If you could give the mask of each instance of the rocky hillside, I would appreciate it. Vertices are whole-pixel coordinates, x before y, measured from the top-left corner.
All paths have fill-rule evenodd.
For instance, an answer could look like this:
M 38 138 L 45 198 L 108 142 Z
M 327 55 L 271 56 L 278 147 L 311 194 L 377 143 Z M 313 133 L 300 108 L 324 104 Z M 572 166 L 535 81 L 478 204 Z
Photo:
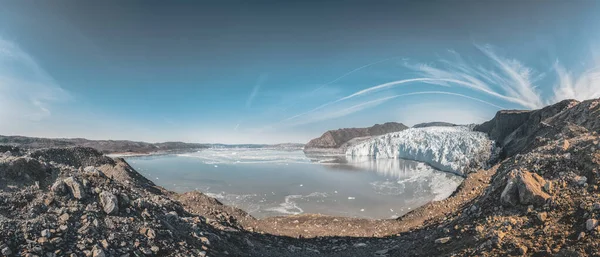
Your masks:
M 37 149 L 59 147 L 72 147 L 77 146 L 94 148 L 104 153 L 140 153 L 138 154 L 148 153 L 174 151 L 187 151 L 195 149 L 207 148 L 209 145 L 203 144 L 176 142 L 152 143 L 141 142 L 121 140 L 91 140 L 78 138 L 72 139 L 60 139 L 40 138 L 17 136 L 0 136 L 0 144 L 17 146 L 26 149 Z
M 375 124 L 374 126 L 365 128 L 346 128 L 327 131 L 321 137 L 310 140 L 305 146 L 305 150 L 308 150 L 318 148 L 338 148 L 351 140 L 356 138 L 377 136 L 393 132 L 401 131 L 408 128 L 408 127 L 401 123 L 391 122 L 381 124 Z
M 564 127 L 576 127 L 583 128 L 593 131 L 597 131 L 600 126 L 600 118 L 596 101 L 587 101 L 580 103 L 574 100 L 565 100 L 538 110 L 528 111 L 499 111 L 493 119 L 480 125 L 475 127 L 474 130 L 487 133 L 491 139 L 496 141 L 498 146 L 502 147 L 502 157 L 511 156 L 533 148 L 537 146 L 536 141 L 542 138 L 549 138 L 560 132 Z

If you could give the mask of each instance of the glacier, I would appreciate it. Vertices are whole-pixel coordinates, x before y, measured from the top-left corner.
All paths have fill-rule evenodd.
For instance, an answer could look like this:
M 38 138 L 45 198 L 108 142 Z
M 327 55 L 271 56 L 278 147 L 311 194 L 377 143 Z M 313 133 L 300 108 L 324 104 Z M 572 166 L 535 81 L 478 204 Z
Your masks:
M 423 162 L 440 170 L 457 174 L 463 176 L 472 171 L 485 165 L 491 156 L 492 152 L 493 142 L 489 139 L 485 133 L 477 132 L 466 126 L 457 126 L 455 127 L 436 127 L 412 128 L 402 131 L 382 135 L 349 147 L 346 151 L 346 155 L 351 157 L 366 156 L 371 156 L 375 158 L 399 158 L 413 160 Z

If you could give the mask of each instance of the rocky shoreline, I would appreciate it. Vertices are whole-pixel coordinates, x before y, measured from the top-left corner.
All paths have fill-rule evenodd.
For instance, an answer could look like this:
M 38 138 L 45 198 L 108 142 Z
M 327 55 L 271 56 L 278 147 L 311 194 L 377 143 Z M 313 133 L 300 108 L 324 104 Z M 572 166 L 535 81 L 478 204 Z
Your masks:
M 475 128 L 488 134 L 504 151 L 489 169 L 470 173 L 456 192 L 446 200 L 430 203 L 396 220 L 370 220 L 307 214 L 258 220 L 241 210 L 225 205 L 199 192 L 179 194 L 161 188 L 138 173 L 121 158 L 109 158 L 96 150 L 82 147 L 30 150 L 0 145 L 0 254 L 6 256 L 319 256 L 600 256 L 600 189 L 600 99 L 581 102 L 566 101 L 535 111 L 501 111 L 491 121 Z

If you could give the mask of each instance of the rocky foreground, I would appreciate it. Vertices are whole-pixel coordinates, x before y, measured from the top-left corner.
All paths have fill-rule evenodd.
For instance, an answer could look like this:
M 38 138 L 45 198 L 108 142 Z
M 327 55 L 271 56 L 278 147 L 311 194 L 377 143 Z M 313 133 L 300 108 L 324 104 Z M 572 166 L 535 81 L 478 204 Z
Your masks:
M 535 111 L 501 111 L 490 121 L 474 128 L 486 133 L 502 148 L 500 158 L 490 163 L 490 168 L 469 174 L 458 190 L 449 199 L 428 204 L 396 220 L 370 220 L 314 215 L 279 217 L 258 220 L 238 209 L 226 206 L 199 192 L 176 194 L 153 184 L 138 173 L 122 159 L 112 159 L 91 148 L 68 148 L 29 150 L 0 145 L 0 251 L 3 256 L 600 256 L 600 108 L 600 99 L 582 102 L 566 101 Z

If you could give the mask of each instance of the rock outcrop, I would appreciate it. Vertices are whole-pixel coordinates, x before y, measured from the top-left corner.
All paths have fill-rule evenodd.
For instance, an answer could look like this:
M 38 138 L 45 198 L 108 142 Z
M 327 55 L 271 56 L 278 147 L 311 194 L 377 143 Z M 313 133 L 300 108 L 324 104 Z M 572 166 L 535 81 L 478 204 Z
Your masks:
M 568 133 L 569 130 L 582 130 L 590 132 L 595 131 L 600 132 L 600 116 L 598 100 L 588 100 L 581 103 L 575 100 L 565 100 L 558 103 L 543 108 L 538 110 L 528 111 L 499 111 L 493 119 L 475 127 L 474 130 L 484 132 L 488 134 L 492 140 L 495 140 L 498 146 L 502 147 L 501 158 L 509 157 L 521 152 L 529 150 L 539 145 L 538 139 L 544 138 L 551 139 L 562 133 Z
M 401 123 L 391 122 L 381 124 L 375 124 L 374 126 L 365 128 L 346 128 L 327 131 L 321 137 L 310 140 L 305 146 L 305 151 L 309 151 L 312 149 L 317 149 L 321 148 L 326 149 L 332 149 L 339 148 L 353 139 L 376 136 L 386 134 L 388 133 L 401 131 L 407 129 L 408 127 Z

